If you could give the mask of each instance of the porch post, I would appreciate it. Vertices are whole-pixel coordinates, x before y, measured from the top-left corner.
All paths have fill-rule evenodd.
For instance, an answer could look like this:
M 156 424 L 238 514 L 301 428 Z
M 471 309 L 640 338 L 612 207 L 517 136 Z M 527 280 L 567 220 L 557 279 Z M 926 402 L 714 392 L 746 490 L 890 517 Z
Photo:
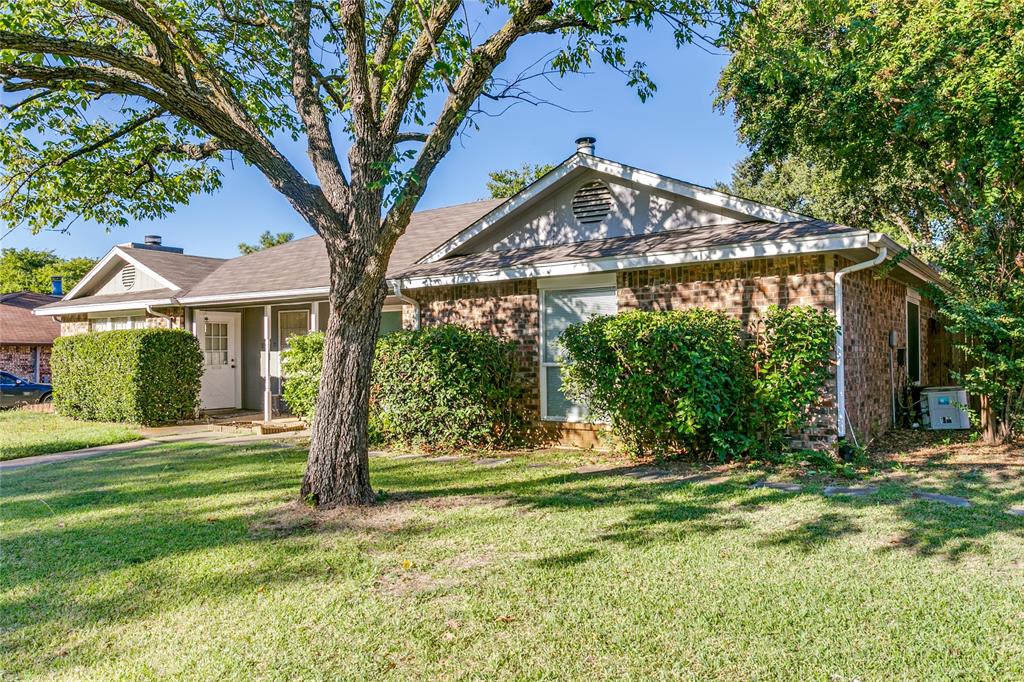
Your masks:
M 41 361 L 42 346 L 35 346 L 34 349 L 34 382 L 39 383 L 41 379 L 40 369 Z
M 263 316 L 263 335 L 264 357 L 264 421 L 269 423 L 272 419 L 272 400 L 271 377 L 271 305 L 265 305 Z
M 318 312 L 319 302 L 315 301 L 310 304 L 309 329 L 310 332 L 314 332 L 318 330 L 318 318 L 317 314 Z

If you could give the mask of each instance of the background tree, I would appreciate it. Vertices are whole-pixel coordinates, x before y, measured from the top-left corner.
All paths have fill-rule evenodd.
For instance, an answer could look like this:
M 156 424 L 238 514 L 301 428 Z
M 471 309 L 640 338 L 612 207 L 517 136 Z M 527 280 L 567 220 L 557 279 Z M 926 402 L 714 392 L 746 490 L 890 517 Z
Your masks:
M 1024 365 L 1018 354 L 1008 352 L 1024 333 L 1022 210 L 1024 206 L 1024 33 L 1024 4 L 969 0 L 896 0 L 882 4 L 868 0 L 765 0 L 731 27 L 724 39 L 734 54 L 719 80 L 720 104 L 734 106 L 741 136 L 760 163 L 779 163 L 796 155 L 833 174 L 840 189 L 850 196 L 873 194 L 895 211 L 888 212 L 919 245 L 917 249 L 943 266 L 950 288 L 933 291 L 954 330 L 969 339 L 961 348 L 978 367 L 963 376 L 969 387 L 985 401 L 984 423 L 989 440 L 1009 439 L 1024 389 Z
M 269 231 L 264 231 L 259 237 L 258 244 L 239 243 L 238 248 L 242 256 L 260 251 L 289 242 L 294 238 L 294 233 L 290 232 L 282 232 L 273 234 Z
M 372 502 L 367 455 L 367 406 L 371 365 L 389 257 L 435 170 L 456 135 L 493 101 L 502 107 L 524 99 L 535 72 L 507 78 L 496 70 L 516 43 L 533 34 L 556 35 L 559 47 L 542 72 L 577 72 L 599 60 L 621 71 L 643 99 L 655 90 L 642 62 L 627 61 L 628 30 L 668 22 L 677 45 L 701 37 L 698 31 L 730 10 L 719 0 L 495 0 L 480 4 L 453 0 L 88 0 L 64 3 L 51 0 L 0 0 L 0 70 L 7 92 L 21 94 L 7 108 L 0 139 L 3 156 L 0 215 L 8 224 L 26 223 L 37 229 L 82 217 L 110 224 L 165 215 L 194 194 L 218 188 L 224 166 L 214 162 L 234 153 L 259 170 L 324 241 L 332 270 L 324 363 L 308 462 L 300 493 L 311 503 L 330 505 Z M 307 178 L 274 141 L 276 135 L 293 137 L 304 144 L 315 178 Z
M 95 259 L 81 257 L 62 259 L 51 251 L 40 250 L 4 248 L 0 252 L 0 294 L 19 291 L 30 291 L 49 294 L 52 289 L 51 280 L 52 276 L 61 276 L 65 292 L 73 287 L 96 263 Z
M 537 179 L 554 169 L 555 165 L 547 164 L 532 164 L 523 163 L 521 167 L 517 169 L 513 168 L 494 171 L 488 173 L 489 179 L 486 186 L 492 198 L 507 198 L 515 195 Z

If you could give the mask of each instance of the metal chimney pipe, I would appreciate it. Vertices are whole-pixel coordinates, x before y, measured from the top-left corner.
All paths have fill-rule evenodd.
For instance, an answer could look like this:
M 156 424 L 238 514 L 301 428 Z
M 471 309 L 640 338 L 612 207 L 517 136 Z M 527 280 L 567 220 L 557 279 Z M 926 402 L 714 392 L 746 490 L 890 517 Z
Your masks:
M 589 137 L 581 137 L 575 140 L 577 148 L 577 153 L 590 155 L 594 155 L 595 153 L 596 138 L 587 136 Z
M 144 244 L 150 246 L 162 246 L 162 237 L 159 235 L 144 235 Z

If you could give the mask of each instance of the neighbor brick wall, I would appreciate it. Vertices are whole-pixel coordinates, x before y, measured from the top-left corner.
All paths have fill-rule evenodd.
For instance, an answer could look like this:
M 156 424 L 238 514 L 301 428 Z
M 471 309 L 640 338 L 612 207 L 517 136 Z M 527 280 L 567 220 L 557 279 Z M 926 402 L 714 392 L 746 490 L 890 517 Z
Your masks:
M 801 305 L 830 310 L 834 309 L 834 286 L 833 259 L 831 255 L 806 255 L 720 262 L 625 272 L 618 275 L 618 304 L 620 310 L 679 310 L 701 307 L 723 312 L 739 319 L 745 332 L 751 333 L 771 305 L 783 307 Z M 836 435 L 835 378 L 833 373 L 823 391 L 822 400 L 815 410 L 811 425 L 793 439 L 796 447 L 824 447 L 834 442 Z
M 48 382 L 51 376 L 50 359 L 52 347 L 48 345 L 37 346 L 26 345 L 0 344 L 0 370 L 6 371 L 29 380 L 35 381 L 35 361 L 36 353 L 39 352 L 40 370 L 40 382 Z

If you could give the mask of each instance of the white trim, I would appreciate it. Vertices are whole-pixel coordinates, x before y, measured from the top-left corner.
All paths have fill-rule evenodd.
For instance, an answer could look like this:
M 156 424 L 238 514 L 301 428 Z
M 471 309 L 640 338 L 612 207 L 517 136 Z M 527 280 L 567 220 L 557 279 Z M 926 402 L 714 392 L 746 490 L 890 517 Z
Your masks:
M 921 294 L 916 290 L 908 286 L 906 289 L 906 300 L 912 302 L 916 303 L 920 305 L 921 298 Z
M 263 305 L 263 341 L 264 351 L 263 355 L 264 377 L 264 422 L 268 423 L 272 421 L 273 411 L 273 402 L 271 378 L 271 319 L 272 311 L 270 305 Z
M 774 222 L 789 222 L 811 220 L 808 216 L 770 206 L 662 175 L 640 169 L 599 157 L 577 153 L 570 157 L 560 165 L 444 243 L 419 260 L 421 264 L 434 262 L 451 253 L 513 212 L 532 201 L 539 195 L 575 171 L 587 169 L 650 188 L 668 192 L 706 204 L 746 215 L 752 218 Z
M 145 309 L 136 309 L 118 309 L 117 311 L 105 312 L 95 312 L 87 314 L 87 319 L 109 319 L 115 317 L 145 317 L 146 313 Z M 111 314 L 111 312 L 115 312 L 119 314 Z
M 227 303 L 241 301 L 261 301 L 278 299 L 297 298 L 327 294 L 331 291 L 327 286 L 302 289 L 281 290 L 262 292 L 247 292 L 201 296 L 194 297 L 190 296 L 183 296 L 178 299 L 180 303 L 187 305 L 201 303 Z
M 914 386 L 920 386 L 923 373 L 922 358 L 922 340 L 920 331 L 922 315 L 920 295 L 915 292 L 917 294 L 916 299 L 911 296 L 911 291 L 908 287 L 904 305 L 904 322 L 907 378 L 908 383 Z M 910 378 L 910 334 L 911 328 L 909 316 L 909 305 L 914 304 L 917 308 L 918 321 L 917 319 L 917 365 L 918 375 L 916 380 Z
M 617 287 L 617 275 L 613 272 L 603 272 L 594 274 L 538 278 L 537 283 L 538 289 L 556 289 L 561 290 L 591 288 Z
M 548 415 L 546 374 L 548 369 L 560 367 L 560 363 L 545 361 L 546 348 L 545 333 L 545 297 L 548 292 L 595 288 L 607 288 L 612 289 L 612 295 L 616 301 L 616 310 L 618 310 L 616 283 L 613 275 L 612 279 L 609 284 L 606 277 L 601 276 L 604 280 L 591 276 L 587 278 L 561 278 L 565 285 L 556 287 L 554 281 L 547 281 L 547 286 L 539 288 L 538 297 L 539 311 L 538 376 L 540 399 L 540 421 L 571 423 L 598 423 L 585 416 L 568 415 L 564 417 Z
M 132 256 L 124 249 L 119 246 L 115 246 L 66 294 L 62 300 L 73 300 L 99 274 L 114 257 L 119 257 L 142 271 L 169 289 L 176 290 L 180 287 Z
M 705 248 L 599 258 L 590 260 L 577 260 L 441 275 L 403 278 L 399 280 L 402 288 L 412 289 L 447 285 L 575 275 L 714 261 L 748 259 L 868 248 L 872 233 L 865 231 L 852 231 L 841 236 L 815 237 L 775 241 L 749 242 Z
M 229 362 L 233 363 L 234 377 L 234 409 L 240 409 L 243 401 L 242 388 L 243 362 L 244 355 L 242 343 L 242 314 L 238 312 L 215 310 L 196 310 L 193 319 L 195 327 L 194 331 L 198 331 L 198 325 L 202 322 L 210 321 L 211 318 L 230 318 L 231 322 L 230 327 L 233 331 L 233 341 L 234 357 L 229 358 Z M 205 347 L 204 342 L 205 328 L 202 328 L 202 336 L 196 336 L 204 353 L 204 364 L 205 362 Z
M 56 316 L 91 312 L 132 310 L 143 309 L 148 306 L 161 306 L 176 305 L 175 299 L 170 298 L 163 299 L 139 300 L 94 304 L 87 304 L 48 309 L 44 307 L 33 310 L 33 315 L 46 316 Z
M 386 305 L 382 306 L 382 312 L 402 312 L 405 306 L 401 304 L 396 304 L 394 305 Z

